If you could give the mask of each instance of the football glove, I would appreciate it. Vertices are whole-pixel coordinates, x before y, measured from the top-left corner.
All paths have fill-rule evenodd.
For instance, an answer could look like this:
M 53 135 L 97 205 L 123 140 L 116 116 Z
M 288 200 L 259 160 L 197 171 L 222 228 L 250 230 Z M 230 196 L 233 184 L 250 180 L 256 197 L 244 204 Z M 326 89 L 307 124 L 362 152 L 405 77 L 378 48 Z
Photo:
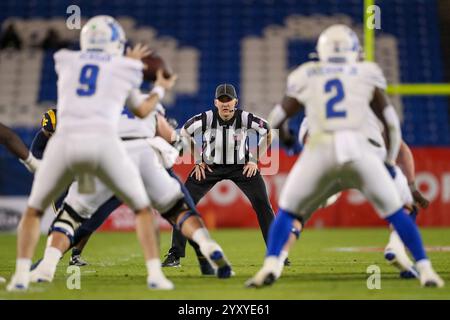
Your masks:
M 419 190 L 418 191 L 414 183 L 413 183 L 409 185 L 414 201 L 422 208 L 425 209 L 429 206 L 430 203 L 429 200 L 425 198 Z
M 55 132 L 57 119 L 56 116 L 56 109 L 49 109 L 48 111 L 44 113 L 42 117 L 41 124 L 42 129 L 43 129 L 49 133 L 52 134 Z

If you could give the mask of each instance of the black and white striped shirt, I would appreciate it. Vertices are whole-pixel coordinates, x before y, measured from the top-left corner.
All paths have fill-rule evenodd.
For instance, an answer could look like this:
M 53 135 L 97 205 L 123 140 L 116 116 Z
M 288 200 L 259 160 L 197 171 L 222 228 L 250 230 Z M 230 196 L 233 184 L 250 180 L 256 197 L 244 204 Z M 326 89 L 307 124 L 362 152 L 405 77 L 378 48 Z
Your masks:
M 267 142 L 270 129 L 267 121 L 248 112 L 237 108 L 232 118 L 226 121 L 219 117 L 217 107 L 212 110 L 207 111 L 190 118 L 184 125 L 181 134 L 185 136 L 189 136 L 194 139 L 195 143 L 201 145 L 201 158 L 195 158 L 196 163 L 202 161 L 211 164 L 244 164 L 250 161 L 257 162 L 259 157 L 259 150 L 262 144 Z

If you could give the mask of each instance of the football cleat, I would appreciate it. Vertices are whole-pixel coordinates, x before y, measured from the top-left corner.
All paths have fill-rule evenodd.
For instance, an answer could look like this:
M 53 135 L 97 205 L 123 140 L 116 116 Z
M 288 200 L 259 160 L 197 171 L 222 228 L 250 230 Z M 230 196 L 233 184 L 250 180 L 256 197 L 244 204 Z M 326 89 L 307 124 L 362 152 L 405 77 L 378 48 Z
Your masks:
M 259 270 L 255 276 L 250 279 L 246 281 L 245 286 L 248 288 L 260 288 L 266 286 L 272 285 L 277 279 L 277 274 L 278 276 L 282 273 L 279 270 L 280 263 L 277 257 L 267 257 L 264 262 L 263 267 Z
M 216 265 L 217 269 L 217 277 L 220 278 L 228 278 L 232 276 L 232 271 L 231 266 L 224 255 L 222 251 L 218 250 L 215 250 L 210 256 L 211 261 Z
M 214 269 L 216 273 L 217 277 L 223 279 L 231 277 L 233 273 L 231 266 L 224 254 L 222 250 L 218 244 L 214 242 L 211 242 L 206 245 L 199 248 L 202 253 L 207 259 L 207 260 Z
M 72 255 L 69 261 L 69 265 L 79 266 L 79 267 L 88 265 L 88 263 L 80 257 L 82 256 L 80 255 Z
M 429 260 L 425 260 L 427 261 L 421 261 L 416 264 L 416 267 L 420 274 L 420 282 L 423 287 L 436 287 L 440 288 L 444 286 L 444 282 L 439 276 L 433 269 Z
M 180 258 L 175 255 L 174 253 L 169 251 L 170 252 L 166 255 L 166 259 L 163 261 L 161 266 L 164 267 L 181 267 Z
M 417 272 L 413 274 L 411 271 L 401 271 L 400 274 L 400 278 L 404 279 L 408 279 L 417 278 L 417 275 L 418 273 L 414 266 L 413 268 Z
M 404 245 L 397 233 L 393 230 L 390 235 L 389 243 L 387 245 L 384 251 L 384 256 L 388 263 L 397 268 L 400 272 L 400 277 L 406 279 L 413 277 L 419 278 L 419 273 L 414 267 L 414 265 L 407 253 Z
M 275 277 L 276 279 L 280 278 L 281 275 L 285 266 L 286 266 L 286 260 L 288 259 L 283 260 L 279 259 L 278 266 L 274 272 Z
M 6 290 L 10 292 L 22 292 L 27 290 L 29 285 L 30 275 L 27 271 L 27 273 L 14 274 L 10 282 L 7 286 Z
M 418 278 L 419 274 L 414 267 L 413 262 L 409 258 L 403 248 L 402 249 L 386 248 L 384 256 L 388 263 L 396 268 L 400 271 L 400 277 L 407 279 L 413 277 Z
M 54 273 L 49 270 L 45 270 L 45 269 L 41 267 L 42 268 L 37 268 L 33 270 L 30 274 L 30 282 L 35 283 L 51 282 L 53 281 Z
M 174 284 L 169 280 L 161 273 L 161 274 L 155 276 L 150 274 L 147 278 L 147 285 L 149 289 L 156 290 L 170 290 L 174 289 Z

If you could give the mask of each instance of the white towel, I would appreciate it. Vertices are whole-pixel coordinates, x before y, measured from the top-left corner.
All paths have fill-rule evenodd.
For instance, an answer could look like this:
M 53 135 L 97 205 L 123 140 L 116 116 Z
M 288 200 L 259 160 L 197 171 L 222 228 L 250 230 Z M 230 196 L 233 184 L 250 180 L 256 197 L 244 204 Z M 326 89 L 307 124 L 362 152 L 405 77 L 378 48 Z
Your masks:
M 342 130 L 334 133 L 334 143 L 337 160 L 338 164 L 343 164 L 350 161 L 354 161 L 360 159 L 362 156 L 362 151 L 361 138 L 359 134 L 354 131 L 346 130 Z
M 179 154 L 178 150 L 161 137 L 153 137 L 155 138 L 147 139 L 148 142 L 153 148 L 158 155 L 162 162 L 163 166 L 167 169 L 171 168 L 175 163 L 179 155 Z

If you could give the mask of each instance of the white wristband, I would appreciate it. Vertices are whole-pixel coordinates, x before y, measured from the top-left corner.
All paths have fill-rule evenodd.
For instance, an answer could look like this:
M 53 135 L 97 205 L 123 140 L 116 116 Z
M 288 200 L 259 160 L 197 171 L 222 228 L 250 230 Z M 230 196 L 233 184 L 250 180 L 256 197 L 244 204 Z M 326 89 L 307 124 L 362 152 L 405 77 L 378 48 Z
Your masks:
M 163 99 L 165 94 L 165 90 L 162 86 L 156 85 L 156 87 L 155 85 L 151 91 L 151 93 L 156 93 L 159 97 L 160 101 L 161 100 Z
M 19 159 L 20 162 L 32 173 L 33 173 L 39 168 L 40 162 L 42 160 L 37 159 L 33 156 L 31 152 L 29 152 L 29 156 L 25 160 Z

